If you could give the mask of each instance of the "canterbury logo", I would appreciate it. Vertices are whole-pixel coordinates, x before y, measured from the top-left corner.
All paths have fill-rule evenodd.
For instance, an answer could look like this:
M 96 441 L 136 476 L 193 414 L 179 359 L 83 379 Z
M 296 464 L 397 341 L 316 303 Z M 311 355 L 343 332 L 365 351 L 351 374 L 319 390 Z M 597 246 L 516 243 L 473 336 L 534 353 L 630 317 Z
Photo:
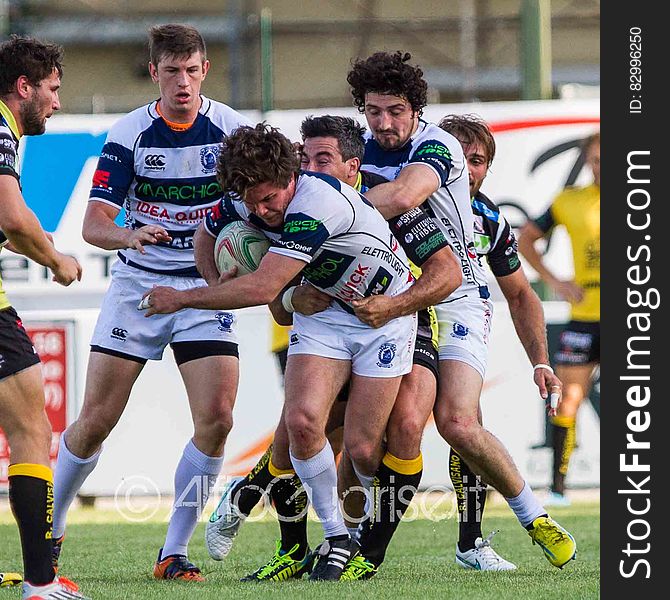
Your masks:
M 127 336 L 127 330 L 120 328 L 113 328 L 111 333 L 111 337 L 125 341 L 125 340 Z
M 144 160 L 145 166 L 153 168 L 160 168 L 165 166 L 165 155 L 159 154 L 155 154 L 153 155 L 147 155 Z

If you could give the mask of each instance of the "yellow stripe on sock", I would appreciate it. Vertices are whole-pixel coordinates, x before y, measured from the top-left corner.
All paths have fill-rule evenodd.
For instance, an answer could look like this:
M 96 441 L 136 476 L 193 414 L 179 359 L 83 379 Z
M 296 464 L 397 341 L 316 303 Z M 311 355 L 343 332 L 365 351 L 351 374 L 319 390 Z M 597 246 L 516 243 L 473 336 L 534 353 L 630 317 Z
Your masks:
M 560 416 L 556 415 L 558 416 L 551 417 L 551 423 L 557 426 L 561 427 L 568 428 L 572 427 L 575 423 L 575 417 L 564 416 Z
M 406 475 L 413 475 L 421 471 L 423 467 L 423 461 L 421 452 L 415 459 L 400 459 L 387 452 L 383 458 L 382 462 L 388 467 L 398 473 Z
M 277 477 L 287 475 L 295 475 L 295 471 L 293 469 L 289 469 L 285 470 L 279 469 L 274 465 L 271 458 L 270 459 L 268 465 L 268 470 L 273 477 Z
M 21 463 L 9 465 L 8 472 L 8 477 L 17 476 L 29 476 L 44 480 L 51 483 L 53 482 L 53 474 L 51 468 L 41 464 Z

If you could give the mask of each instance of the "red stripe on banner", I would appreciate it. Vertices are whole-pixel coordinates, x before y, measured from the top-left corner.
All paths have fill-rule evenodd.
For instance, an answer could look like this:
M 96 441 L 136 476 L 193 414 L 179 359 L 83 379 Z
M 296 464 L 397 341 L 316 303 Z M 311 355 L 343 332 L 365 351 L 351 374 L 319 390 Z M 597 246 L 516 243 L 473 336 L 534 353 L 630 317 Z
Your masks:
M 518 130 L 561 125 L 580 124 L 600 124 L 600 117 L 560 117 L 558 118 L 534 120 L 510 121 L 504 121 L 496 123 L 489 123 L 490 130 L 495 133 Z

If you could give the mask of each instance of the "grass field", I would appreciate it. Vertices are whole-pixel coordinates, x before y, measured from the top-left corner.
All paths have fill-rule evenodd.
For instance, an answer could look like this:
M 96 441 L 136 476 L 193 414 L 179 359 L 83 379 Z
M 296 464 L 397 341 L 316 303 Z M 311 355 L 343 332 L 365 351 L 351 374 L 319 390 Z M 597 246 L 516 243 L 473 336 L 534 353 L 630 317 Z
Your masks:
M 492 542 L 500 554 L 518 565 L 518 571 L 510 573 L 484 573 L 462 570 L 453 562 L 457 523 L 452 517 L 441 520 L 418 520 L 401 524 L 380 573 L 373 579 L 361 582 L 313 583 L 306 580 L 279 584 L 239 583 L 239 578 L 254 570 L 269 558 L 273 550 L 277 527 L 271 520 L 245 524 L 229 557 L 222 563 L 210 560 L 204 545 L 204 524 L 199 524 L 190 546 L 190 559 L 203 569 L 207 579 L 205 583 L 156 582 L 151 575 L 152 564 L 164 539 L 166 509 L 161 509 L 149 522 L 125 523 L 113 509 L 73 509 L 61 560 L 61 572 L 75 580 L 93 599 L 217 599 L 300 598 L 321 600 L 371 597 L 384 598 L 534 600 L 589 600 L 599 598 L 599 503 L 579 502 L 568 508 L 554 509 L 551 514 L 577 538 L 578 557 L 562 570 L 552 567 L 522 529 L 506 506 L 492 501 L 485 514 L 485 534 L 494 529 L 501 529 Z M 21 571 L 20 550 L 17 530 L 8 511 L 0 509 L 0 571 Z M 321 540 L 321 529 L 317 522 L 310 522 L 310 541 L 315 545 Z M 20 597 L 17 588 L 0 590 L 0 600 Z

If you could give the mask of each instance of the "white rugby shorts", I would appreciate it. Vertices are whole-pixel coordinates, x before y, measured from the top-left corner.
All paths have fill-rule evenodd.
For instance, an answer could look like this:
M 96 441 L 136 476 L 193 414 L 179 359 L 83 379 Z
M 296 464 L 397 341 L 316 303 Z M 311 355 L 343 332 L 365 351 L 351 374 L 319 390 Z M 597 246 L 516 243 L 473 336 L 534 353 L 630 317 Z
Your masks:
M 437 305 L 435 307 L 438 323 L 439 360 L 455 360 L 466 363 L 475 369 L 484 380 L 486 371 L 488 352 L 488 346 L 493 316 L 493 304 L 487 299 L 465 297 L 454 301 Z
M 382 327 L 375 329 L 364 324 L 354 314 L 350 314 L 337 305 L 331 305 L 328 309 L 310 316 L 293 313 L 293 328 L 289 335 L 288 355 L 297 354 L 307 354 L 336 359 L 351 361 L 352 372 L 360 376 L 386 378 L 396 377 L 409 373 L 412 368 L 417 326 L 416 314 L 394 319 Z
M 232 311 L 185 309 L 172 314 L 161 314 L 145 317 L 145 311 L 136 309 L 143 295 L 154 286 L 169 286 L 179 290 L 191 289 L 205 285 L 204 279 L 149 273 L 127 265 L 118 260 L 111 269 L 112 280 L 103 301 L 91 342 L 91 346 L 97 346 L 148 360 L 160 360 L 167 345 L 173 342 L 219 341 L 237 343 L 235 332 L 236 316 Z

